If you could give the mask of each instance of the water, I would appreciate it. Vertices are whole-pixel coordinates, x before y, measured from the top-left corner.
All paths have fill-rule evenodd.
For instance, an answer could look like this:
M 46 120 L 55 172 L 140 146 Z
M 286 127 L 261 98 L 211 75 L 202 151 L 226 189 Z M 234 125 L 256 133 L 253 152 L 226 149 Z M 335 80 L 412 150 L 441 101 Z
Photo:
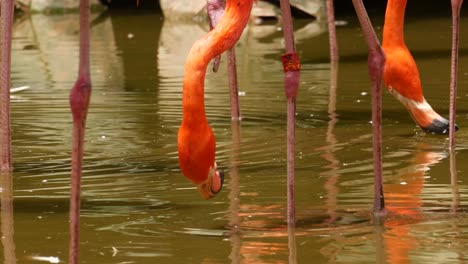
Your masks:
M 181 117 L 181 86 L 185 57 L 193 41 L 208 31 L 204 22 L 163 20 L 159 15 L 131 12 L 92 14 L 91 53 L 93 89 L 87 125 L 81 224 L 81 263 L 295 263 L 406 263 L 413 262 L 462 263 L 468 259 L 465 248 L 468 241 L 467 184 L 464 176 L 467 172 L 468 120 L 468 73 L 467 40 L 461 35 L 460 68 L 457 124 L 462 128 L 457 132 L 456 179 L 452 185 L 447 137 L 429 135 L 420 131 L 400 104 L 388 94 L 384 94 L 383 119 L 385 192 L 387 196 L 389 215 L 380 226 L 371 218 L 373 185 L 370 94 L 366 62 L 366 47 L 354 16 L 340 18 L 349 23 L 338 28 L 341 55 L 336 96 L 330 93 L 330 67 L 328 61 L 328 39 L 324 24 L 296 21 L 297 47 L 303 63 L 297 111 L 296 148 L 296 206 L 298 222 L 294 231 L 285 225 L 286 208 L 285 165 L 286 110 L 279 57 L 283 52 L 282 34 L 275 25 L 249 27 L 237 46 L 241 100 L 242 124 L 238 127 L 231 125 L 225 59 L 218 74 L 208 73 L 206 82 L 207 114 L 217 139 L 217 163 L 227 171 L 226 187 L 215 199 L 204 202 L 190 182 L 181 176 L 177 159 L 176 136 Z M 67 97 L 77 75 L 78 41 L 78 15 L 72 14 L 49 16 L 36 14 L 16 21 L 13 45 L 12 87 L 29 86 L 27 90 L 12 94 L 13 151 L 14 157 L 13 190 L 4 182 L 2 192 L 2 253 L 5 263 L 15 257 L 18 263 L 66 262 L 68 251 L 68 206 L 71 141 L 71 117 Z M 407 43 L 413 51 L 420 70 L 426 98 L 439 113 L 447 117 L 450 52 L 450 17 L 441 16 L 429 19 L 421 17 L 406 20 Z M 380 37 L 383 16 L 373 17 Z M 7 202 L 11 191 L 14 197 L 12 210 Z M 462 32 L 468 28 L 468 21 L 462 18 Z

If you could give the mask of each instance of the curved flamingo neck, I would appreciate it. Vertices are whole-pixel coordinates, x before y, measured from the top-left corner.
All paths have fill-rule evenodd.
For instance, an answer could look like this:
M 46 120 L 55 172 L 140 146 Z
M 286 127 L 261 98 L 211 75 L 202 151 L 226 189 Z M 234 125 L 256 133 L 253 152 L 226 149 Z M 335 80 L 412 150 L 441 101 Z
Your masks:
M 200 123 L 200 121 L 206 121 L 204 102 L 204 84 L 205 74 L 207 66 L 212 59 L 233 46 L 240 36 L 250 16 L 250 11 L 254 0 L 228 0 L 224 14 L 216 27 L 206 35 L 194 43 L 187 57 L 183 85 L 183 122 L 189 122 Z
M 407 0 L 388 0 L 386 12 L 385 16 L 385 20 L 383 32 L 383 45 L 386 46 L 391 45 L 395 45 L 399 46 L 401 45 L 405 46 L 404 41 L 404 17 Z

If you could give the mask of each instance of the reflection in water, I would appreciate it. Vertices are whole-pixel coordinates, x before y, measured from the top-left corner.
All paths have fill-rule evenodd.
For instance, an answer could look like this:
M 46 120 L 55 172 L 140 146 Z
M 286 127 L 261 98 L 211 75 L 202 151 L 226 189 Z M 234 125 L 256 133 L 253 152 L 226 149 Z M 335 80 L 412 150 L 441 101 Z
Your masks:
M 252 207 L 252 206 L 241 205 L 240 194 L 239 162 L 240 132 L 240 123 L 236 121 L 231 121 L 232 142 L 230 164 L 229 201 L 228 220 L 229 218 L 228 233 L 231 244 L 231 252 L 229 256 L 231 263 L 284 263 L 282 262 L 273 262 L 267 261 L 270 257 L 280 254 L 288 254 L 289 263 L 296 263 L 296 249 L 295 228 L 294 223 L 273 228 L 265 228 L 269 224 L 269 220 L 261 221 L 253 221 L 248 219 L 256 214 L 261 215 L 265 214 L 268 219 L 270 214 L 265 210 L 270 210 L 275 208 L 259 206 Z M 281 243 L 271 243 L 266 241 L 262 242 L 257 239 L 259 235 L 258 231 L 264 231 L 267 237 L 288 237 L 288 253 L 285 249 L 286 245 Z
M 158 58 L 160 38 L 162 27 L 162 16 L 151 13 L 141 14 L 137 17 L 130 14 L 126 14 L 109 12 L 112 29 L 116 51 L 120 58 L 120 62 L 122 66 L 124 81 L 118 86 L 123 86 L 125 91 L 142 92 L 149 87 L 159 87 L 159 78 L 156 78 L 159 74 Z M 147 27 L 148 20 L 156 22 L 151 24 L 151 30 L 137 30 Z M 139 74 L 133 73 L 145 73 L 146 77 L 144 78 Z M 150 97 L 148 100 L 155 99 Z M 156 98 L 159 96 L 156 94 Z
M 229 173 L 230 177 L 229 186 L 230 191 L 228 195 L 229 201 L 228 217 L 229 221 L 228 229 L 230 229 L 229 233 L 232 249 L 229 258 L 233 264 L 240 263 L 241 258 L 240 254 L 242 241 L 241 236 L 241 229 L 240 204 L 240 194 L 239 163 L 240 128 L 240 122 L 232 120 L 231 123 L 232 143 L 230 159 L 230 168 Z
M 456 167 L 456 154 L 455 149 L 451 149 L 450 151 L 449 149 L 450 163 L 450 177 L 452 189 L 452 203 L 451 210 L 454 214 L 455 213 L 457 212 L 460 206 L 460 196 L 458 184 L 457 170 Z
M 230 257 L 232 263 L 237 263 L 241 260 L 246 263 L 262 263 L 264 259 L 280 253 L 287 256 L 286 244 L 261 242 L 257 241 L 254 235 L 249 235 L 249 231 L 261 231 L 266 232 L 265 236 L 289 237 L 289 254 L 290 261 L 295 260 L 296 256 L 294 227 L 287 228 L 283 223 L 284 215 L 276 212 L 282 206 L 278 205 L 241 204 L 239 184 L 239 164 L 240 124 L 236 122 L 231 123 L 232 140 L 230 160 L 229 205 L 229 235 L 232 249 Z M 183 62 L 178 53 L 186 54 L 192 44 L 191 40 L 203 35 L 206 29 L 201 26 L 168 20 L 164 22 L 160 44 L 159 63 L 164 71 L 160 72 L 164 80 L 183 76 Z M 247 38 L 252 38 L 252 34 L 267 39 L 272 37 L 276 40 L 281 38 L 277 34 L 276 26 L 254 27 L 247 28 Z M 248 50 L 245 48 L 241 51 L 241 55 L 255 51 L 263 44 L 254 35 L 253 39 L 243 39 L 239 45 L 243 45 L 247 41 L 249 45 Z M 305 38 L 311 34 L 317 34 L 317 30 L 322 28 L 305 26 L 299 35 Z M 209 93 L 213 86 L 220 86 L 218 79 L 214 84 L 212 79 L 207 78 L 206 89 Z M 282 223 L 276 230 L 269 233 L 272 218 Z M 207 101 L 207 111 L 210 116 L 210 102 Z M 221 101 L 222 97 L 216 96 L 212 101 Z M 262 52 L 272 52 L 267 48 Z M 245 59 L 242 63 L 248 63 Z M 262 220 L 253 220 L 258 218 Z M 166 86 L 162 83 L 162 87 Z M 215 115 L 219 113 L 211 113 Z
M 297 262 L 297 248 L 296 239 L 295 226 L 295 222 L 291 223 L 288 223 L 287 232 L 288 230 L 288 241 L 289 257 L 289 261 L 288 263 L 292 264 L 296 264 Z
M 0 183 L 1 203 L 0 214 L 2 242 L 4 259 L 4 263 L 8 264 L 12 264 L 16 263 L 15 243 L 14 238 L 14 223 L 13 196 L 13 180 L 12 173 L 8 172 L 2 172 L 0 175 Z
M 320 156 L 330 163 L 324 167 L 329 170 L 321 173 L 321 176 L 327 176 L 328 179 L 325 184 L 324 187 L 327 193 L 326 198 L 326 206 L 329 217 L 328 222 L 332 223 L 337 220 L 336 210 L 337 206 L 337 183 L 339 175 L 338 171 L 339 167 L 339 162 L 333 153 L 338 142 L 334 133 L 335 126 L 338 121 L 338 116 L 336 112 L 337 81 L 338 75 L 338 60 L 331 60 L 330 77 L 330 81 L 328 105 L 328 115 L 329 119 L 326 134 L 326 139 L 327 145 L 317 149 L 325 152 Z
M 410 255 L 413 250 L 417 249 L 418 245 L 418 239 L 411 234 L 411 224 L 419 222 L 423 220 L 421 195 L 425 180 L 425 172 L 433 165 L 439 162 L 447 156 L 444 153 L 432 151 L 427 146 L 420 144 L 417 148 L 410 168 L 402 170 L 402 173 L 396 175 L 400 182 L 392 184 L 385 184 L 385 194 L 387 198 L 387 209 L 389 213 L 389 219 L 383 223 L 387 229 L 383 236 L 384 236 L 387 251 L 388 263 L 410 263 Z
M 375 236 L 376 244 L 375 242 L 376 252 L 376 259 L 375 264 L 380 264 L 387 263 L 385 259 L 385 243 L 383 235 L 383 231 L 384 229 L 381 221 L 379 221 L 383 219 L 379 218 L 376 218 L 376 220 L 379 220 L 374 224 L 375 232 Z
M 372 224 L 370 219 L 364 221 L 369 221 L 373 228 L 375 243 L 373 246 L 375 251 L 375 263 L 411 263 L 411 257 L 421 246 L 421 238 L 417 233 L 413 233 L 416 225 L 428 223 L 428 216 L 424 215 L 422 196 L 423 189 L 426 178 L 426 174 L 430 167 L 443 161 L 447 156 L 444 152 L 432 150 L 430 146 L 420 143 L 416 148 L 414 155 L 409 166 L 400 170 L 393 178 L 396 183 L 384 183 L 385 195 L 388 197 L 387 202 L 388 216 Z M 346 245 L 351 248 L 357 244 L 362 243 L 369 243 L 365 237 L 368 231 L 357 224 L 348 226 L 350 234 L 346 235 L 344 230 L 337 233 L 338 227 L 334 227 L 335 231 L 330 230 L 330 236 L 339 246 L 332 244 L 327 245 L 321 249 L 321 253 L 332 263 L 341 255 L 343 260 L 355 259 L 358 255 L 348 255 L 342 246 Z M 335 190 L 326 194 L 333 198 L 336 190 L 335 185 L 330 183 L 330 179 L 333 179 L 333 174 L 328 174 L 330 175 L 325 184 L 325 190 Z M 341 212 L 339 214 L 340 218 L 334 218 L 337 220 L 343 222 L 345 218 L 350 216 L 345 213 Z M 349 235 L 354 233 L 363 234 L 364 237 Z M 334 172 L 338 169 L 332 167 L 329 172 Z M 327 209 L 331 200 L 327 197 Z M 331 203 L 331 208 L 336 208 L 336 204 Z M 459 226 L 453 228 L 459 233 Z M 332 198 L 331 201 L 337 201 Z M 335 211 L 332 216 L 336 215 Z M 330 211 L 326 212 L 330 215 Z

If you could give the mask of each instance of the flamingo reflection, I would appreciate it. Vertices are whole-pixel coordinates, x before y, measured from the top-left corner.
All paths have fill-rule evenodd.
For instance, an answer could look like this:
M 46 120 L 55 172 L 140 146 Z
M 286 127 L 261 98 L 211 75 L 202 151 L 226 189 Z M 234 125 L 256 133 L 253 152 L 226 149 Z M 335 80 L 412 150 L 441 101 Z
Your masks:
M 376 263 L 411 263 L 410 257 L 420 246 L 420 238 L 412 232 L 415 224 L 424 222 L 426 218 L 422 209 L 423 203 L 422 195 L 427 174 L 428 169 L 448 157 L 445 152 L 432 150 L 430 146 L 421 143 L 416 146 L 413 157 L 410 160 L 410 165 L 398 171 L 395 175 L 391 177 L 391 183 L 384 183 L 386 202 L 386 208 L 388 211 L 388 216 L 382 219 L 376 218 L 374 224 L 376 225 L 369 225 L 367 221 L 364 226 L 358 224 L 339 226 L 334 227 L 335 230 L 331 236 L 335 242 L 329 244 L 321 249 L 320 251 L 331 263 L 338 258 L 346 258 L 345 246 L 349 246 L 366 244 L 372 239 L 370 236 L 361 234 L 375 234 L 375 243 L 371 247 L 375 247 Z M 334 190 L 327 195 L 333 198 L 336 191 L 336 187 L 333 180 L 324 183 L 327 190 Z M 330 178 L 333 178 L 334 167 L 329 168 Z M 329 199 L 334 209 L 336 206 L 336 199 Z M 341 229 L 341 233 L 336 231 Z M 332 212 L 331 216 L 336 215 Z M 346 230 L 351 233 L 346 233 Z M 355 251 L 352 256 L 355 256 Z
M 421 196 L 424 186 L 425 178 L 425 174 L 429 167 L 440 162 L 442 159 L 446 158 L 446 154 L 430 150 L 426 144 L 420 144 L 417 148 L 414 157 L 411 162 L 413 163 L 409 168 L 405 168 L 396 176 L 397 182 L 385 184 L 385 188 L 387 200 L 387 208 L 389 212 L 393 217 L 384 222 L 384 226 L 386 230 L 383 234 L 384 242 L 387 254 L 387 261 L 390 263 L 410 263 L 409 254 L 418 247 L 418 239 L 411 234 L 411 225 L 423 221 L 422 208 L 423 202 Z

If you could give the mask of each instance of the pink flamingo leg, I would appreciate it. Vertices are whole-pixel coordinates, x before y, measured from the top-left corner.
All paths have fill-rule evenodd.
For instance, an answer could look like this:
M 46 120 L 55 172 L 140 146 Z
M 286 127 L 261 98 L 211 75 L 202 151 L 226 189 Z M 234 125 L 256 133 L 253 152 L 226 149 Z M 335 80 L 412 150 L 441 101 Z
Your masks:
M 70 94 L 70 102 L 73 118 L 73 135 L 72 158 L 71 188 L 70 199 L 70 234 L 71 232 L 70 242 L 69 263 L 78 263 L 79 253 L 80 196 L 83 156 L 84 139 L 86 118 L 90 98 L 91 90 L 90 68 L 89 61 L 89 0 L 80 0 L 80 40 L 79 69 L 78 78 Z
M 292 19 L 291 14 L 290 5 L 288 0 L 281 0 L 280 3 L 283 20 L 283 29 L 286 53 L 281 57 L 285 74 L 284 81 L 284 85 L 287 102 L 287 220 L 289 225 L 295 225 L 295 195 L 294 191 L 295 187 L 295 122 L 296 98 L 299 86 L 300 70 L 300 65 L 298 56 L 295 50 Z
M 329 34 L 330 58 L 330 65 L 331 63 L 330 72 L 331 77 L 330 80 L 330 98 L 332 94 L 336 94 L 337 86 L 338 66 L 339 56 L 337 39 L 336 32 L 335 20 L 334 9 L 334 5 L 333 0 L 326 0 L 327 10 L 327 22 Z
M 368 62 L 368 69 L 371 82 L 372 100 L 372 117 L 373 139 L 374 180 L 374 214 L 378 216 L 386 214 L 383 189 L 382 162 L 382 134 L 381 121 L 382 99 L 382 81 L 385 59 L 385 55 L 367 14 L 366 10 L 363 4 L 362 0 L 353 0 L 353 4 L 355 9 L 368 46 L 369 53 Z
M 226 0 L 207 0 L 207 8 L 208 20 L 210 28 L 210 30 L 213 30 L 216 25 L 217 25 L 224 13 L 224 11 L 226 4 Z M 221 58 L 221 55 L 217 55 L 213 60 L 213 66 L 212 68 L 213 72 L 217 72 L 218 70 Z
M 239 100 L 239 93 L 238 86 L 237 69 L 236 62 L 235 47 L 233 47 L 227 51 L 228 65 L 228 75 L 230 91 L 231 107 L 231 119 L 235 121 L 239 121 L 241 120 Z
M 335 22 L 334 9 L 334 5 L 333 0 L 328 0 L 326 1 L 327 11 L 327 22 L 329 34 L 330 56 L 332 67 L 336 67 L 337 64 L 339 59 L 338 47 L 337 43 L 336 30 Z
M 227 51 L 228 67 L 228 75 L 230 92 L 231 112 L 231 120 L 241 120 L 240 111 L 238 90 L 237 73 L 236 59 L 235 50 L 234 46 Z M 211 30 L 216 26 L 224 13 L 224 11 L 226 4 L 226 0 L 207 0 L 207 11 Z M 219 66 L 221 54 L 213 59 L 213 71 L 217 72 Z
M 455 136 L 456 128 L 455 121 L 456 107 L 457 85 L 458 56 L 459 42 L 459 30 L 460 12 L 463 0 L 451 0 L 452 12 L 452 43 L 451 66 L 451 70 L 450 93 L 450 103 L 449 126 L 449 149 L 453 150 L 455 146 Z
M 10 78 L 12 31 L 13 18 L 14 12 L 14 0 L 2 0 L 0 8 L 1 10 L 1 45 L 0 58 L 1 62 L 0 83 L 0 155 L 0 167 L 1 171 L 10 171 L 13 169 L 12 162 L 12 148 L 11 139 L 10 116 Z

